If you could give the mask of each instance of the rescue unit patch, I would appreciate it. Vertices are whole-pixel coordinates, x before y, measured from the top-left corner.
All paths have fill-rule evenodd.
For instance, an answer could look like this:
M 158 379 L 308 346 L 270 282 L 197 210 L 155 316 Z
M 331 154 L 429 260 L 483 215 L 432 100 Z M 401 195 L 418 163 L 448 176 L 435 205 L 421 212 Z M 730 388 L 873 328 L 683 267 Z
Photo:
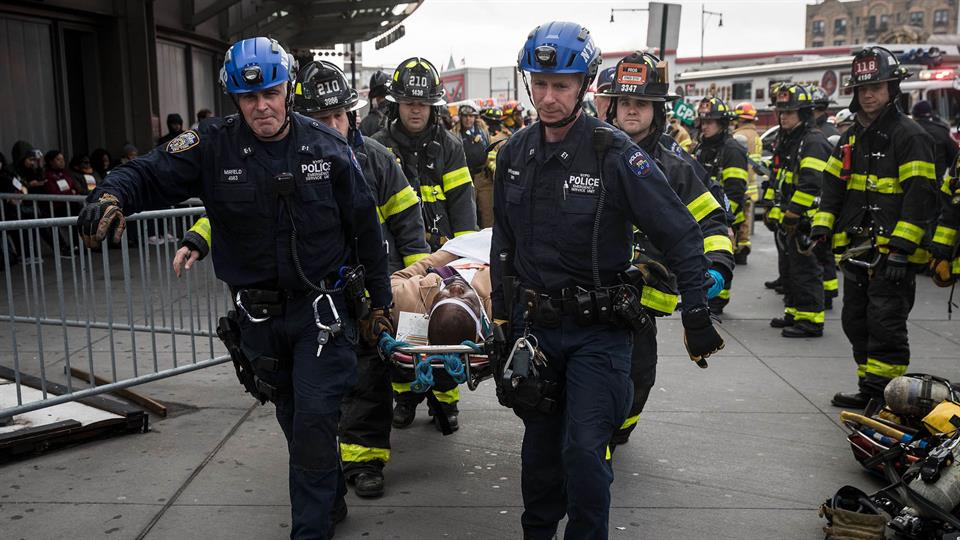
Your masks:
M 646 156 L 643 151 L 638 150 L 627 160 L 628 165 L 635 175 L 643 177 L 649 174 L 650 170 L 650 164 Z
M 330 161 L 321 159 L 306 163 L 301 163 L 301 172 L 304 176 L 304 182 L 308 183 L 325 181 L 330 179 L 332 164 Z
M 595 195 L 600 187 L 600 179 L 597 177 L 592 177 L 587 173 L 581 173 L 577 175 L 570 175 L 567 186 L 571 193 L 585 195 Z
M 200 140 L 199 136 L 194 130 L 189 130 L 182 133 L 167 143 L 166 150 L 169 153 L 177 153 L 185 151 L 199 144 Z

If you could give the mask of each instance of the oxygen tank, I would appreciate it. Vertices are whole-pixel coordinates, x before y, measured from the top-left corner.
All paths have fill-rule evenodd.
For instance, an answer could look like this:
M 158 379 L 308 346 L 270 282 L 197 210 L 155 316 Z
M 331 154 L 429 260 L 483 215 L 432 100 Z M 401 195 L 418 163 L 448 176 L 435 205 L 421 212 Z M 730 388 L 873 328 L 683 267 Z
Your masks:
M 940 450 L 941 458 L 945 458 L 939 472 L 939 476 L 935 482 L 927 483 L 923 478 L 922 474 L 909 483 L 909 487 L 949 514 L 960 502 L 960 458 L 960 447 L 957 443 L 957 438 L 949 440 L 940 447 L 931 452 L 932 456 Z M 918 509 L 920 515 L 927 517 L 936 517 L 929 512 Z
M 922 417 L 929 413 L 934 407 L 943 401 L 950 398 L 952 393 L 948 382 L 924 375 L 908 375 L 897 377 L 890 381 L 884 391 L 884 398 L 887 406 L 894 412 L 900 415 L 916 417 Z

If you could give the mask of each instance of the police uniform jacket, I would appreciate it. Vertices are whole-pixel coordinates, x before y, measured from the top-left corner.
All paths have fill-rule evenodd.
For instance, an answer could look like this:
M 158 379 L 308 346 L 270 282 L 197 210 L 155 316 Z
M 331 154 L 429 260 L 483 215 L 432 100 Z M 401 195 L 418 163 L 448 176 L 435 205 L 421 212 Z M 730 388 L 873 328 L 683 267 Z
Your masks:
M 816 209 L 816 201 L 821 192 L 822 175 L 832 148 L 823 133 L 817 128 L 803 124 L 796 127 L 792 132 L 783 134 L 774 154 L 773 160 L 775 173 L 774 182 L 780 194 L 780 202 L 778 208 L 772 210 L 771 218 L 781 221 L 783 212 L 789 211 L 802 216 L 812 216 Z
M 489 144 L 489 138 L 486 132 L 481 128 L 478 122 L 474 127 L 468 130 L 462 130 L 459 126 L 455 128 L 455 134 L 459 136 L 462 143 L 469 172 L 474 176 L 483 172 L 486 165 L 487 157 L 487 148 Z
M 936 215 L 937 205 L 932 145 L 930 138 L 920 126 L 891 106 L 867 128 L 856 122 L 840 139 L 824 169 L 821 204 L 812 224 L 834 231 L 833 244 L 835 249 L 842 250 L 851 242 L 847 232 L 852 228 L 872 226 L 880 251 L 885 252 L 892 248 L 908 255 L 911 262 L 925 263 L 929 254 L 920 247 L 928 228 Z M 876 212 L 868 212 L 867 207 L 877 207 Z
M 734 217 L 732 224 L 736 225 L 744 220 L 743 206 L 746 195 L 748 174 L 747 167 L 746 151 L 725 131 L 713 137 L 704 138 L 696 149 L 696 158 L 707 171 L 708 176 L 721 184 L 728 199 L 730 212 Z
M 372 138 L 389 148 L 399 159 L 404 173 L 410 185 L 420 196 L 426 230 L 440 237 L 451 238 L 477 230 L 477 216 L 473 183 L 466 162 L 462 144 L 452 133 L 436 125 L 430 127 L 417 137 L 409 135 L 396 119 Z
M 552 144 L 544 142 L 541 124 L 536 122 L 514 134 L 499 150 L 494 181 L 494 203 L 495 221 L 491 251 L 493 312 L 500 318 L 508 318 L 501 285 L 503 274 L 499 254 L 504 251 L 512 255 L 512 265 L 523 287 L 556 296 L 564 289 L 577 286 L 593 290 L 591 246 L 593 231 L 601 194 L 605 192 L 603 209 L 600 215 L 600 241 L 597 255 L 601 285 L 606 286 L 619 284 L 618 274 L 630 265 L 632 257 L 633 225 L 637 226 L 663 255 L 665 261 L 676 275 L 685 307 L 690 309 L 705 305 L 704 278 L 707 261 L 703 254 L 703 238 L 698 226 L 650 157 L 621 132 L 590 116 L 581 113 L 562 142 Z M 600 158 L 591 143 L 594 128 L 605 127 L 613 131 L 612 143 Z
M 373 193 L 377 207 L 377 212 L 389 256 L 389 268 L 392 272 L 410 265 L 430 254 L 430 249 L 424 237 L 424 227 L 418 197 L 407 181 L 395 157 L 386 147 L 369 137 L 363 137 L 363 145 L 356 148 L 357 156 L 367 183 Z
M 352 151 L 340 134 L 309 118 L 291 112 L 286 160 L 279 165 L 269 160 L 265 148 L 237 115 L 205 121 L 196 131 L 190 130 L 142 157 L 115 169 L 89 197 L 93 202 L 106 192 L 117 197 L 125 214 L 165 207 L 191 197 L 203 199 L 211 225 L 214 267 L 218 278 L 235 288 L 251 287 L 302 290 L 306 288 L 294 271 L 290 250 L 290 218 L 277 189 L 276 174 L 289 171 L 294 177 L 293 193 L 287 197 L 297 232 L 297 249 L 304 273 L 314 284 L 331 277 L 350 259 L 352 239 L 357 237 L 357 257 L 366 270 L 366 283 L 373 306 L 389 305 L 391 300 L 387 270 L 387 260 L 373 198 L 364 180 Z

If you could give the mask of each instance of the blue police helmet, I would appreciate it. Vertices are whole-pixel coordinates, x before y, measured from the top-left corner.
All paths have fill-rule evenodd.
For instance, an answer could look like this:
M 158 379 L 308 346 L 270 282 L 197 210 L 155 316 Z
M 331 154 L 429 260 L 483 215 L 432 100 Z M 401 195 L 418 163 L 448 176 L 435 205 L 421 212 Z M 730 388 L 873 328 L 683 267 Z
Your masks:
M 601 61 L 600 51 L 595 45 L 587 29 L 575 23 L 554 21 L 539 26 L 530 33 L 519 55 L 518 61 L 519 69 L 526 72 L 566 74 L 583 73 L 590 82 L 595 77 Z
M 292 83 L 295 78 L 295 60 L 283 48 L 277 40 L 264 37 L 243 39 L 231 46 L 226 53 L 220 74 L 221 84 L 226 92 L 232 94 L 240 94 L 260 91 L 284 83 Z

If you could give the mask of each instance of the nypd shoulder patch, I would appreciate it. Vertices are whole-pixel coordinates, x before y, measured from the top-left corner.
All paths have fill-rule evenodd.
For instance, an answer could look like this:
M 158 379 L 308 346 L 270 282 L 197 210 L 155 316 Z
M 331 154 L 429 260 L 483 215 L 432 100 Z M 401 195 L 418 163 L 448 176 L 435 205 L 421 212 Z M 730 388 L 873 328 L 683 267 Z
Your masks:
M 636 176 L 643 177 L 647 176 L 650 173 L 651 167 L 649 160 L 645 153 L 641 150 L 636 150 L 627 160 L 627 166 L 633 171 Z
M 672 150 L 675 155 L 682 158 L 684 150 L 681 147 L 676 141 L 673 141 L 671 147 Z
M 200 140 L 199 136 L 194 130 L 189 130 L 182 133 L 167 143 L 166 150 L 169 153 L 177 153 L 185 151 L 199 144 Z

